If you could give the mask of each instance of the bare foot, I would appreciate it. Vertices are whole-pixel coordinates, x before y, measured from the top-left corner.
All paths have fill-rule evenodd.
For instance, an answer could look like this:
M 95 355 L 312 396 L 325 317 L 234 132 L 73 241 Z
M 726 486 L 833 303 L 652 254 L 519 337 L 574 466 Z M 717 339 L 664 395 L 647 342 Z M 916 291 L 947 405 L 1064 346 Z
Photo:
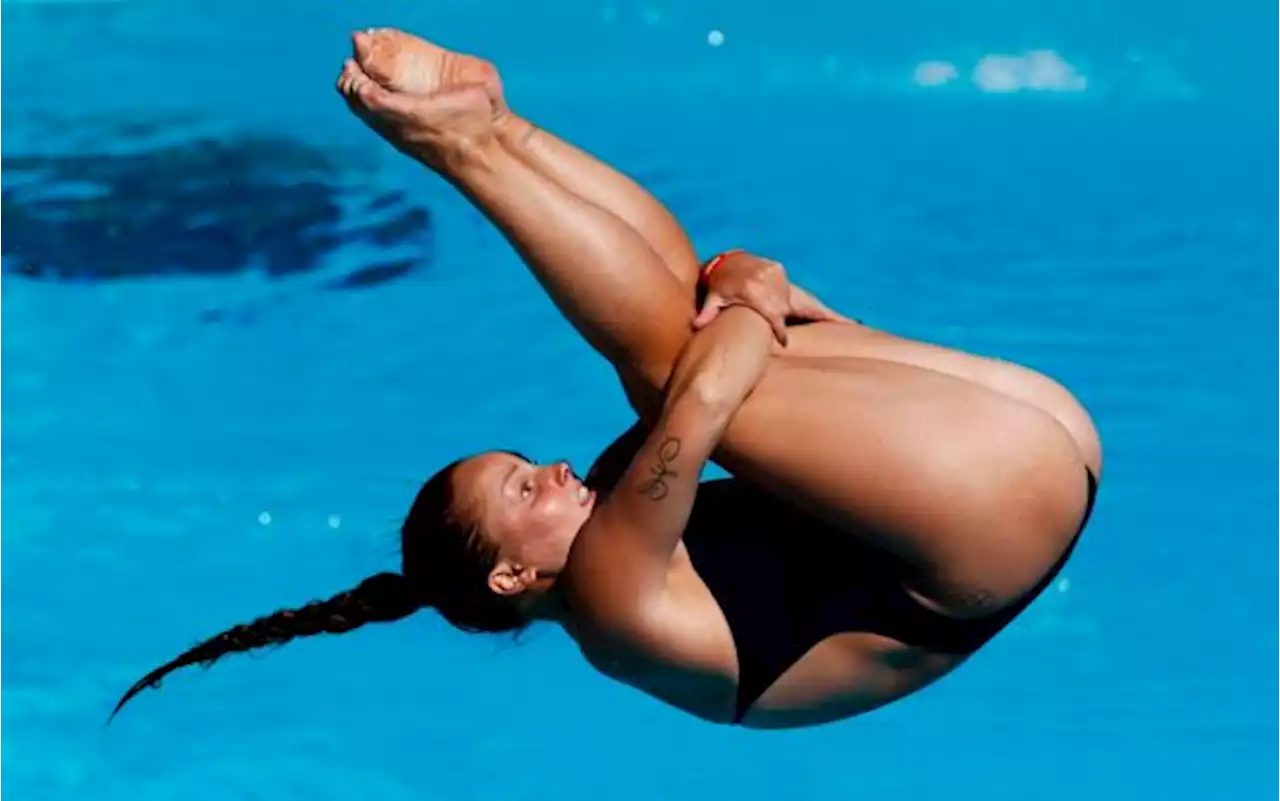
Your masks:
M 353 34 L 354 58 L 364 73 L 390 91 L 427 95 L 474 85 L 483 87 L 490 100 L 495 121 L 508 113 L 500 76 L 491 62 L 469 55 L 447 50 L 418 37 L 393 28 L 375 28 Z
M 482 86 L 473 84 L 442 88 L 427 94 L 413 94 L 389 90 L 371 77 L 352 59 L 347 59 L 337 82 L 337 88 L 355 114 L 401 152 L 425 163 L 434 170 L 447 174 L 456 170 L 470 156 L 478 153 L 494 136 L 490 97 Z

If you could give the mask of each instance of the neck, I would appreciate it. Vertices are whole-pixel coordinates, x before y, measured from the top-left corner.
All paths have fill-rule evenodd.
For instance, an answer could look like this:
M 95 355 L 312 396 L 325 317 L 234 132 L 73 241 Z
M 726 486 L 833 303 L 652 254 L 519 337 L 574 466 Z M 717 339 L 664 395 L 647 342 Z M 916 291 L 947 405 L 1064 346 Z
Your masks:
M 540 571 L 537 582 L 527 590 L 524 612 L 528 620 L 563 623 L 570 617 L 566 600 L 556 580 L 559 575 L 558 571 Z

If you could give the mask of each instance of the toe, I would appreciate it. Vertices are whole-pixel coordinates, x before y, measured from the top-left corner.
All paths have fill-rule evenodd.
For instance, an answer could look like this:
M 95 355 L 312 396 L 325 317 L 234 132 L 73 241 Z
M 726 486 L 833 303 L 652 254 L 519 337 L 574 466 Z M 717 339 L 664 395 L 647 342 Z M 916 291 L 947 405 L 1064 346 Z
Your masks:
M 354 57 L 362 62 L 370 57 L 374 43 L 374 34 L 377 29 L 368 29 L 361 31 L 357 31 L 352 34 L 352 39 L 353 53 Z
M 347 59 L 344 63 L 343 68 L 337 80 L 336 88 L 342 94 L 348 96 L 352 95 L 356 78 L 360 74 L 360 70 L 353 60 Z
M 397 42 L 393 32 L 389 29 L 369 29 L 352 34 L 353 50 L 356 61 L 365 74 L 374 80 L 385 85 L 392 83 L 397 71 L 403 49 Z
M 346 95 L 349 100 L 380 116 L 395 115 L 402 110 L 405 101 L 398 95 L 388 91 L 353 62 L 348 71 L 349 74 Z

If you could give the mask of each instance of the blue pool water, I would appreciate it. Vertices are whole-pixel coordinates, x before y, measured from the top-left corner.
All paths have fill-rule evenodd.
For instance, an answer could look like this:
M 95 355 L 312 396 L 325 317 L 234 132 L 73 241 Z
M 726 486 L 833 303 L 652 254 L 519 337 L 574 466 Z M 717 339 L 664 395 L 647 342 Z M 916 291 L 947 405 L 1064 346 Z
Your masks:
M 842 798 L 1087 799 L 1274 798 L 1276 769 L 1276 384 L 1271 347 L 1277 297 L 1270 7 L 1258 4 L 896 3 L 893 9 L 826 2 L 558 2 L 188 3 L 4 3 L 3 556 L 3 773 L 14 799 L 711 799 Z M 630 420 L 608 369 L 569 330 L 502 240 L 446 187 L 372 139 L 331 92 L 351 28 L 395 24 L 497 58 L 518 109 L 643 179 L 688 226 L 701 252 L 739 244 L 776 257 L 828 303 L 887 329 L 1028 363 L 1061 379 L 1094 411 L 1108 451 L 1107 477 L 1092 527 L 1059 584 L 967 667 L 925 692 L 861 719 L 797 733 L 752 732 L 704 725 L 593 675 L 556 631 L 534 630 L 521 644 L 460 636 L 428 614 L 177 675 L 104 729 L 110 705 L 138 675 L 204 636 L 267 611 L 328 595 L 395 563 L 396 527 L 418 480 L 457 454 L 499 444 L 584 465 Z

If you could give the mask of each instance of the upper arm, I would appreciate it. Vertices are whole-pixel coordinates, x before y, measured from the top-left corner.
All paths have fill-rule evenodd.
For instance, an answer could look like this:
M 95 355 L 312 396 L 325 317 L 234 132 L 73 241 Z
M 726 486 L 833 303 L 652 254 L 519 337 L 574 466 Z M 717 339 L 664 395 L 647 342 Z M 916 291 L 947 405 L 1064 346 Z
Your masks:
M 765 320 L 749 310 L 730 308 L 703 332 L 693 338 L 675 367 L 663 408 L 614 489 L 601 500 L 575 541 L 566 566 L 569 590 L 579 614 L 598 616 L 597 625 L 642 615 L 661 601 L 674 552 L 682 536 L 693 507 L 702 470 L 724 434 L 734 414 L 763 373 L 773 336 Z
M 569 591 L 575 596 L 575 609 L 594 618 L 597 625 L 611 625 L 655 613 L 661 605 L 672 558 L 692 511 L 701 473 L 725 426 L 729 415 L 694 400 L 674 404 L 645 436 L 615 487 L 599 501 L 597 508 L 575 542 L 566 567 Z

